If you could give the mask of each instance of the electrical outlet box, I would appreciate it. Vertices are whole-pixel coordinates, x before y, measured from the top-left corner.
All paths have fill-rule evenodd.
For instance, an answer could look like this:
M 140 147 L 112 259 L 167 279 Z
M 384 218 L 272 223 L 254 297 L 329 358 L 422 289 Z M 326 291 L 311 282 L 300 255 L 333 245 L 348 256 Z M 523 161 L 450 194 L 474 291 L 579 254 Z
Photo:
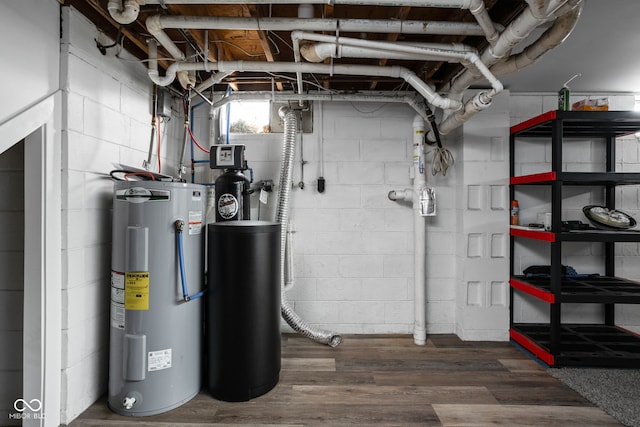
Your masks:
M 172 103 L 171 95 L 168 90 L 158 87 L 157 90 L 157 107 L 156 111 L 157 115 L 161 117 L 165 120 L 171 120 L 171 101 Z

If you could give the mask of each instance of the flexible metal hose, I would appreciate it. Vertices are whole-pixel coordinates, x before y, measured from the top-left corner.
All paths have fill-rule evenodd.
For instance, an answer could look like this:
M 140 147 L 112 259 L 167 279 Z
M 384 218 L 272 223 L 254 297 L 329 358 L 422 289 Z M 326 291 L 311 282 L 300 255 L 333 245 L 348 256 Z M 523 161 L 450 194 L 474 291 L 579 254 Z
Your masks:
M 295 141 L 297 129 L 297 116 L 289 107 L 280 107 L 279 114 L 284 121 L 284 129 L 283 150 L 279 184 L 279 194 L 276 211 L 276 221 L 281 224 L 281 295 L 281 316 L 293 330 L 317 342 L 334 347 L 338 346 L 342 341 L 342 337 L 336 333 L 329 331 L 313 328 L 304 321 L 293 309 L 287 301 L 284 283 L 285 255 L 289 206 L 289 194 L 295 150 Z

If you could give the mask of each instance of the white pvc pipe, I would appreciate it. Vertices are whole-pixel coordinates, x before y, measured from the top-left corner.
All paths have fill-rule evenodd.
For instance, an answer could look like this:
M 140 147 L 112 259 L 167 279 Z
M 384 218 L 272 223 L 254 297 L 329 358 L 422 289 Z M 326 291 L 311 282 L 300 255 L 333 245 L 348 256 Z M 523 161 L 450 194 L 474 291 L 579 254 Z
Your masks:
M 186 16 L 155 15 L 147 19 L 147 26 L 151 23 L 150 33 L 155 36 L 156 32 L 166 28 L 213 30 L 219 29 L 238 30 L 289 31 L 302 28 L 308 31 L 328 31 L 357 32 L 388 33 L 434 35 L 473 35 L 480 36 L 484 35 L 484 31 L 478 24 L 470 23 L 439 21 L 364 19 L 310 18 L 246 17 L 187 16 Z
M 109 0 L 107 8 L 112 18 L 121 24 L 129 24 L 135 21 L 139 14 L 140 4 L 144 4 L 144 0 L 125 0 L 124 6 L 122 0 Z
M 536 62 L 544 54 L 562 43 L 574 29 L 582 10 L 584 3 L 580 3 L 577 7 L 571 8 L 568 12 L 557 18 L 552 26 L 548 29 L 535 41 L 518 54 L 511 56 L 505 60 L 496 64 L 489 69 L 496 75 L 503 75 L 519 71 Z
M 298 94 L 290 92 L 234 92 L 216 102 L 211 106 L 211 110 L 217 110 L 230 102 L 246 100 L 285 101 L 299 101 L 364 102 L 387 103 L 405 103 L 415 110 L 424 120 L 429 120 L 424 107 L 415 95 L 371 94 L 342 94 L 320 93 L 310 93 Z
M 422 188 L 426 185 L 426 181 L 424 173 L 424 148 L 423 144 L 425 132 L 424 119 L 417 114 L 413 121 L 413 160 L 414 176 L 413 187 L 414 191 L 413 200 L 414 224 L 414 321 L 414 343 L 417 345 L 425 345 L 426 341 L 426 222 L 425 217 L 421 216 L 419 195 Z
M 385 57 L 387 51 L 400 52 L 423 55 L 425 59 L 435 58 L 455 62 L 459 62 L 468 67 L 471 65 L 478 71 L 480 75 L 486 78 L 492 86 L 494 94 L 501 92 L 503 90 L 503 86 L 499 80 L 494 76 L 481 60 L 475 52 L 468 49 L 461 51 L 445 48 L 435 48 L 413 44 L 401 44 L 389 42 L 368 40 L 342 37 L 297 31 L 292 31 L 291 37 L 294 42 L 294 53 L 296 48 L 300 44 L 299 40 L 311 40 L 335 44 L 336 45 L 344 45 L 367 48 L 380 51 L 379 57 Z M 335 54 L 335 52 L 329 52 Z
M 515 46 L 527 37 L 536 28 L 549 20 L 552 16 L 540 17 L 530 7 L 528 7 L 506 27 L 494 45 L 487 48 L 480 56 L 481 61 L 489 68 L 507 56 Z M 467 70 L 455 78 L 450 88 L 449 92 L 453 94 L 461 93 L 469 87 L 474 82 L 478 80 L 478 76 Z M 563 0 L 563 5 L 568 0 Z
M 425 60 L 425 54 L 398 52 L 390 50 L 384 50 L 373 48 L 359 47 L 346 45 L 337 45 L 334 43 L 304 43 L 300 45 L 300 53 L 307 61 L 318 63 L 323 61 L 324 59 L 332 57 L 337 58 L 379 58 L 383 57 L 387 59 L 414 60 Z M 430 60 L 448 61 L 451 58 L 443 57 L 439 57 L 436 55 L 429 55 Z M 425 44 L 424 48 L 436 48 L 436 44 Z M 405 44 L 420 47 L 420 44 L 412 43 Z M 396 43 L 400 45 L 405 43 Z
M 184 62 L 177 62 L 170 65 L 167 69 L 164 77 L 160 77 L 157 68 L 152 68 L 157 62 L 157 50 L 150 41 L 149 46 L 149 53 L 150 57 L 148 73 L 150 79 L 159 85 L 166 86 L 172 83 L 178 72 L 202 70 L 207 66 L 222 72 L 244 72 L 248 71 L 257 72 L 299 72 L 328 74 L 376 76 L 398 78 L 402 78 L 413 87 L 431 104 L 439 108 L 457 110 L 463 105 L 458 101 L 442 97 L 411 71 L 405 67 L 395 66 L 386 67 L 378 66 L 361 65 L 293 63 L 281 62 L 235 61 L 219 61 L 211 64 Z
M 580 4 L 583 0 L 552 0 L 548 2 L 541 0 L 529 0 L 529 6 L 506 27 L 494 45 L 490 46 L 481 54 L 480 59 L 484 66 L 490 68 L 508 56 L 513 48 L 528 36 L 537 27 L 553 18 L 553 13 L 567 4 L 575 6 Z M 486 107 L 486 100 L 476 97 L 466 103 L 463 112 L 455 112 L 446 116 L 439 127 L 440 133 L 445 134 L 453 129 Z M 457 99 L 462 98 L 462 93 L 481 77 L 474 73 L 472 69 L 467 69 L 456 77 L 450 85 L 445 85 L 439 90 L 448 91 L 450 98 Z M 542 4 L 542 10 L 553 10 L 547 15 L 540 16 L 539 12 L 541 9 L 535 6 Z
M 452 8 L 469 9 L 473 1 L 471 0 L 324 0 L 326 1 L 318 0 L 224 0 L 223 4 L 316 4 L 339 5 L 363 5 L 386 6 L 408 6 L 423 7 Z M 221 0 L 145 0 L 145 4 L 149 5 L 154 4 L 158 4 L 162 5 L 169 4 L 221 4 Z
M 402 190 L 393 190 L 388 193 L 388 199 L 395 201 L 402 200 L 412 202 L 414 225 L 413 235 L 414 239 L 414 329 L 413 336 L 415 345 L 426 345 L 426 221 L 420 211 L 420 192 L 426 184 L 424 172 L 424 146 L 425 122 L 420 115 L 415 115 L 413 122 L 413 138 L 412 142 L 413 158 L 412 174 L 413 178 L 413 187 Z

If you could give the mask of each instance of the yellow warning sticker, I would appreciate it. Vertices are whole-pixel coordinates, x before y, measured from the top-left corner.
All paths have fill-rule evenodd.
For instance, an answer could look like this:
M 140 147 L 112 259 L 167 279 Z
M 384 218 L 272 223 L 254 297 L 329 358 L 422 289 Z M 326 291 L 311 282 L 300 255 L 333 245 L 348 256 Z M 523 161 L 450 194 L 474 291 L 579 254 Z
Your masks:
M 149 310 L 149 272 L 126 272 L 125 279 L 125 310 Z

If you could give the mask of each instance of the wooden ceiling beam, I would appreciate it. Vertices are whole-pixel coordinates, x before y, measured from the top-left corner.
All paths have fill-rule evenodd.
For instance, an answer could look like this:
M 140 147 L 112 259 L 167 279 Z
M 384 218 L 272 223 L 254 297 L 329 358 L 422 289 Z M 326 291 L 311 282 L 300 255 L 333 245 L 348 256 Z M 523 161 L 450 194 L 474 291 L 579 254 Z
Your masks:
M 268 32 L 261 30 L 256 31 L 258 39 L 261 45 L 266 58 L 267 62 L 274 62 L 276 58 L 275 57 L 272 47 L 267 35 Z M 242 8 L 246 8 L 248 16 L 253 17 L 259 17 L 259 12 L 256 5 L 252 4 L 247 4 Z M 276 86 L 279 92 L 284 90 L 282 82 L 276 82 Z

